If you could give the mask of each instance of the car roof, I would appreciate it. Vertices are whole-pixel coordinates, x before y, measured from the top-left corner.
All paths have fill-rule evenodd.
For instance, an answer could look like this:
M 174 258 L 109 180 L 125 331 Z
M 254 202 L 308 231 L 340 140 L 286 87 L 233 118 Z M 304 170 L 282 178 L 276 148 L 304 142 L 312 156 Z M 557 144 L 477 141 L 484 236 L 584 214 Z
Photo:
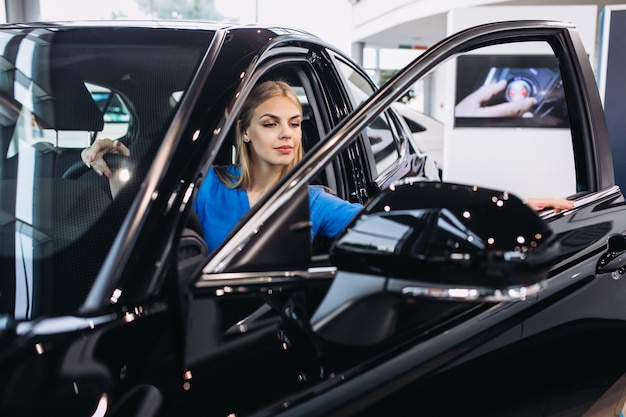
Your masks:
M 0 24 L 0 28 L 12 28 L 17 29 L 34 28 L 38 27 L 43 28 L 57 27 L 62 28 L 122 28 L 153 29 L 157 28 L 182 30 L 186 29 L 193 30 L 205 30 L 212 31 L 246 29 L 262 29 L 272 31 L 277 35 L 288 34 L 301 34 L 311 37 L 318 37 L 313 34 L 294 27 L 285 26 L 253 24 L 247 24 L 236 22 L 201 21 L 187 20 L 183 21 L 175 20 L 69 20 L 67 21 L 29 22 L 25 23 L 10 23 Z

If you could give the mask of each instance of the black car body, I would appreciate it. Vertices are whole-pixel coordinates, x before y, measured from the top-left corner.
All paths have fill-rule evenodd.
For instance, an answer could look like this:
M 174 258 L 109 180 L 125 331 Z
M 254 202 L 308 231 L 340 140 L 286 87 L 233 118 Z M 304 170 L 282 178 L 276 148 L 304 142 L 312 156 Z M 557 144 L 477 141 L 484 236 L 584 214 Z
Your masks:
M 622 347 L 626 337 L 624 269 L 624 199 L 614 181 L 608 134 L 588 57 L 574 28 L 566 24 L 533 21 L 490 24 L 465 31 L 435 45 L 379 90 L 350 59 L 312 35 L 288 29 L 184 23 L 76 23 L 2 26 L 0 205 L 0 312 L 0 415 L 150 416 L 187 415 L 452 415 L 582 415 L 609 400 L 615 409 L 623 400 L 612 395 L 626 368 Z M 479 184 L 439 182 L 437 168 L 410 141 L 411 132 L 392 106 L 404 91 L 447 59 L 503 44 L 544 43 L 557 61 L 562 83 L 555 95 L 542 95 L 566 122 L 567 152 L 552 155 L 555 161 L 564 159 L 574 180 L 567 194 L 577 202 L 573 211 L 535 213 L 513 193 Z M 209 166 L 235 162 L 231 130 L 242 102 L 254 84 L 269 77 L 288 80 L 302 97 L 305 158 L 244 217 L 222 245 L 209 254 L 190 205 Z M 365 204 L 364 210 L 335 242 L 310 241 L 307 186 L 319 182 L 344 199 Z M 106 179 L 84 167 L 79 151 L 104 135 L 115 134 L 131 148 L 131 157 L 108 160 L 128 181 L 119 195 L 111 199 Z M 519 127 L 530 136 L 538 133 L 537 116 Z M 506 118 L 489 121 L 505 129 L 513 121 Z

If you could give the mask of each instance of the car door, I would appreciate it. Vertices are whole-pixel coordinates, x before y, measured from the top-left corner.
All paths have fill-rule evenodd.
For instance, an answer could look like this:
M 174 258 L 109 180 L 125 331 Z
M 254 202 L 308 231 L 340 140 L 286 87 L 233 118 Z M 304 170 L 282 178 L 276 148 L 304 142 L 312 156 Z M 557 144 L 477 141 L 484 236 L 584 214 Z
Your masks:
M 618 302 L 624 292 L 619 259 L 624 240 L 623 197 L 614 185 L 606 128 L 590 65 L 574 28 L 552 22 L 509 22 L 473 28 L 430 49 L 343 119 L 274 190 L 213 256 L 190 289 L 186 366 L 192 369 L 197 387 L 187 394 L 196 405 L 205 391 L 219 392 L 219 406 L 230 412 L 256 412 L 261 415 L 378 415 L 409 410 L 426 415 L 467 411 L 494 412 L 486 402 L 471 403 L 472 395 L 487 396 L 491 390 L 503 395 L 505 407 L 495 409 L 502 415 L 520 405 L 512 401 L 521 385 L 533 380 L 532 364 L 548 351 L 557 371 L 564 370 L 573 356 L 589 370 L 599 355 L 618 359 L 626 315 Z M 478 247 L 471 240 L 482 234 L 454 234 L 443 269 L 459 264 L 459 274 L 426 274 L 381 246 L 369 247 L 373 255 L 351 258 L 359 262 L 343 261 L 340 243 L 332 259 L 340 267 L 307 265 L 306 256 L 286 267 L 276 263 L 254 264 L 267 254 L 268 236 L 290 242 L 289 233 L 308 215 L 302 196 L 307 184 L 396 101 L 406 89 L 433 70 L 450 71 L 479 56 L 510 55 L 511 45 L 532 64 L 507 61 L 508 68 L 556 68 L 560 81 L 546 82 L 554 95 L 535 96 L 535 104 L 543 105 L 533 118 L 449 116 L 451 138 L 444 143 L 443 179 L 454 183 L 414 186 L 424 181 L 415 180 L 390 187 L 412 187 L 403 205 L 454 212 L 470 202 L 464 193 L 478 188 L 494 195 L 496 205 L 515 204 L 516 209 L 497 221 L 483 220 L 484 230 L 509 228 L 526 233 L 528 221 L 550 236 L 550 255 L 541 262 L 541 273 L 525 272 L 522 284 L 510 284 L 508 265 L 525 265 L 525 259 L 533 259 L 538 237 L 518 242 L 508 253 L 517 260 L 496 263 L 488 270 L 480 263 L 464 263 L 468 258 L 455 247 Z M 567 196 L 576 200 L 574 211 L 532 214 L 520 202 L 535 190 Z M 546 396 L 545 383 L 530 391 L 525 406 L 535 406 L 579 387 L 580 379 L 570 379 L 570 372 L 552 372 L 550 381 L 560 388 Z M 348 236 L 389 209 L 384 194 L 378 204 L 371 203 Z M 591 383 L 608 388 L 615 374 L 626 369 L 622 362 L 609 362 L 618 365 L 610 372 L 584 373 Z M 472 378 L 483 363 L 493 379 L 497 384 L 474 384 Z M 571 341 L 589 341 L 592 333 L 602 340 L 602 349 L 593 350 L 590 342 L 573 349 Z M 446 234 L 465 222 L 463 212 L 456 218 L 448 214 Z M 531 368 L 497 367 L 500 362 L 517 364 L 522 357 Z M 462 401 L 448 401 L 449 385 L 456 387 Z M 432 193 L 433 199 L 424 199 L 420 188 Z M 308 251 L 300 240 L 299 247 L 289 251 Z M 504 189 L 500 180 L 515 179 Z M 244 406 L 236 400 L 242 395 L 248 400 Z M 572 354 L 558 356 L 566 347 Z M 519 82 L 511 90 L 524 90 Z M 445 92 L 454 103 L 454 92 Z M 280 228 L 266 226 L 275 223 L 283 224 Z M 527 161 L 520 156 L 538 156 Z
M 383 415 L 397 412 L 430 415 L 466 414 L 473 415 L 515 415 L 518 411 L 549 410 L 549 415 L 589 408 L 626 370 L 620 350 L 626 317 L 618 302 L 624 295 L 622 252 L 624 248 L 624 198 L 614 183 L 604 116 L 589 61 L 574 27 L 551 22 L 519 22 L 488 25 L 461 33 L 426 52 L 362 106 L 344 128 L 352 133 L 370 121 L 420 77 L 435 69 L 456 87 L 443 92 L 446 103 L 459 104 L 466 95 L 485 85 L 500 68 L 509 70 L 498 101 L 491 104 L 515 103 L 516 95 L 536 94 L 531 114 L 520 112 L 521 117 L 472 115 L 452 110 L 448 114 L 444 147 L 443 180 L 459 190 L 457 197 L 462 201 L 465 187 L 500 190 L 524 198 L 536 195 L 566 196 L 576 201 L 574 210 L 557 213 L 548 210 L 538 214 L 559 241 L 560 250 L 539 290 L 514 302 L 483 303 L 488 309 L 467 316 L 441 334 L 433 322 L 430 336 L 342 385 L 280 415 L 292 415 L 312 408 L 328 415 Z M 415 267 L 414 284 L 393 290 L 393 279 L 386 281 L 386 294 L 416 301 L 441 297 L 441 303 L 472 298 L 468 283 L 445 284 L 444 274 L 434 281 Z M 336 276 L 346 271 L 353 286 L 359 286 L 358 278 L 367 268 L 380 270 L 380 277 L 402 273 L 393 264 L 405 265 L 404 276 L 411 274 L 406 260 L 392 256 L 385 270 L 375 258 L 380 254 L 374 250 L 363 256 L 344 261 Z M 345 347 L 354 343 L 354 334 L 331 329 L 329 319 L 336 321 L 347 304 L 337 301 L 350 287 L 328 292 L 336 306 L 312 324 L 314 329 L 329 329 L 321 336 Z M 477 74 L 477 84 L 463 79 Z M 474 295 L 484 290 L 483 285 L 473 287 Z M 415 202 L 414 207 L 428 206 L 428 202 Z M 519 253 L 526 253 L 525 245 L 519 245 Z M 509 224 L 522 221 L 511 216 Z M 452 257 L 446 267 L 454 265 Z M 480 64 L 486 71 L 479 74 Z

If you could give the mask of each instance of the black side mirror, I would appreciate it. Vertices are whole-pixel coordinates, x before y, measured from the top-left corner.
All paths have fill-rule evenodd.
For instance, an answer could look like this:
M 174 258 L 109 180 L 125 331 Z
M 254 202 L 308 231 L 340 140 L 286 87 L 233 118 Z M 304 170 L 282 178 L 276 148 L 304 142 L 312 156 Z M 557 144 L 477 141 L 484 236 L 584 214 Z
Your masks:
M 471 186 L 443 183 L 409 182 L 395 186 L 383 193 L 367 207 L 351 228 L 337 240 L 331 251 L 332 259 L 340 270 L 428 282 L 445 286 L 469 286 L 499 288 L 533 285 L 544 280 L 558 253 L 557 243 L 549 226 L 534 211 L 515 196 L 505 192 Z
M 406 181 L 387 190 L 371 202 L 331 248 L 331 257 L 338 270 L 333 283 L 311 320 L 311 327 L 317 335 L 332 342 L 350 345 L 367 346 L 384 341 L 394 333 L 399 306 L 407 299 L 424 298 L 464 301 L 501 302 L 522 300 L 543 288 L 550 269 L 559 259 L 560 253 L 558 241 L 548 225 L 533 210 L 512 194 L 478 187 L 443 183 Z

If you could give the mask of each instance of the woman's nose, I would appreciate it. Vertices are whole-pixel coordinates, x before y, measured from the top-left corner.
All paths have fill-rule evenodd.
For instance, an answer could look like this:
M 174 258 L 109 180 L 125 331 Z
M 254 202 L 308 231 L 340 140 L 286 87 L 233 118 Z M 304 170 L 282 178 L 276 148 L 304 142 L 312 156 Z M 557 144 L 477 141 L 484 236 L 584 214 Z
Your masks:
M 288 139 L 292 137 L 293 133 L 293 128 L 289 125 L 283 125 L 279 137 L 282 139 Z

